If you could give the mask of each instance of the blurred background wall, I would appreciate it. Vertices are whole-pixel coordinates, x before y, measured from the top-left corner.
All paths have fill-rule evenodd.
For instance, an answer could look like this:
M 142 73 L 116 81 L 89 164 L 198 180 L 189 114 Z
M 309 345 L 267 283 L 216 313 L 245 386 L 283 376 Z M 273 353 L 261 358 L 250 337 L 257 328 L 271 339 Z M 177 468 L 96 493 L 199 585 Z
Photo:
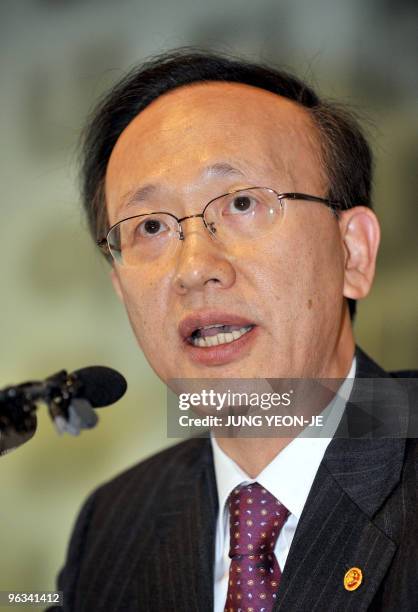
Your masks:
M 382 224 L 383 240 L 375 286 L 369 299 L 359 305 L 356 329 L 358 342 L 387 368 L 418 367 L 418 240 L 418 175 L 417 50 L 418 6 L 411 0 L 257 0 L 213 0 L 209 2 L 153 0 L 89 0 L 2 0 L 0 7 L 1 127 L 1 212 L 0 235 L 1 297 L 1 355 L 0 386 L 49 375 L 62 367 L 70 370 L 96 363 L 112 366 L 126 374 L 130 390 L 120 403 L 100 413 L 101 426 L 76 438 L 59 438 L 47 416 L 40 411 L 37 435 L 28 444 L 0 459 L 0 590 L 54 589 L 56 572 L 63 561 L 70 530 L 82 501 L 94 487 L 140 459 L 173 442 L 165 434 L 165 390 L 136 347 L 125 314 L 112 291 L 106 266 L 89 240 L 80 207 L 76 181 L 76 144 L 86 115 L 100 94 L 130 67 L 150 55 L 184 44 L 241 54 L 254 59 L 271 60 L 301 75 L 328 97 L 343 100 L 362 113 L 376 156 L 375 205 Z

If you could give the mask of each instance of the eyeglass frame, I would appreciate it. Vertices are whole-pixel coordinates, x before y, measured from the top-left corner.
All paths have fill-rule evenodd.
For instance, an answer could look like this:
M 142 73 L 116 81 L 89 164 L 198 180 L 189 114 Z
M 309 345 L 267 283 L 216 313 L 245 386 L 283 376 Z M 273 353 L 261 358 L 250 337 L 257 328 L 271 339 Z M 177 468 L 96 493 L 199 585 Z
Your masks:
M 215 235 L 213 231 L 209 229 L 204 216 L 207 209 L 213 202 L 228 195 L 232 195 L 239 192 L 260 189 L 267 190 L 275 194 L 279 202 L 285 199 L 308 201 L 322 203 L 332 210 L 335 215 L 338 216 L 338 211 L 342 209 L 342 202 L 320 197 L 297 192 L 288 192 L 280 194 L 273 188 L 261 186 L 250 186 L 252 187 L 242 188 L 228 192 L 211 199 L 205 206 L 202 212 L 198 214 L 190 215 L 179 218 L 172 213 L 165 211 L 157 211 L 135 215 L 122 219 L 111 226 L 107 232 L 105 237 L 96 242 L 97 246 L 108 256 L 114 259 L 108 243 L 108 237 L 111 231 L 118 225 L 131 219 L 143 217 L 158 214 L 167 214 L 177 221 L 179 228 L 179 240 L 184 240 L 185 237 L 181 223 L 185 220 L 192 218 L 202 218 L 204 225 L 212 237 Z

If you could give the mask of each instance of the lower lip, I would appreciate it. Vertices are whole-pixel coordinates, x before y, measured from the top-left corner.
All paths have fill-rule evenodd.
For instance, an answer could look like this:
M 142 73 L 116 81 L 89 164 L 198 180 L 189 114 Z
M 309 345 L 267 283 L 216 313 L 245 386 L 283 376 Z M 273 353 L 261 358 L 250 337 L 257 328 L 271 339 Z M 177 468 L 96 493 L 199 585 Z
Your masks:
M 186 352 L 193 361 L 200 364 L 209 366 L 224 365 L 244 356 L 249 353 L 252 345 L 256 338 L 258 329 L 255 325 L 252 329 L 236 340 L 229 343 L 208 347 L 197 347 L 186 341 L 184 345 Z

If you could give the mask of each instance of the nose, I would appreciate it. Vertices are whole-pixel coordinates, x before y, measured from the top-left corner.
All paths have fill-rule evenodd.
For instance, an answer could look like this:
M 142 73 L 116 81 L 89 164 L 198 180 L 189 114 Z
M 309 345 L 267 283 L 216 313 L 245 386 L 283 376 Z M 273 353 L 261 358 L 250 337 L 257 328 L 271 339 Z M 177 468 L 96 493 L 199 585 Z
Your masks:
M 182 222 L 184 240 L 180 241 L 179 248 L 176 255 L 177 259 L 175 274 L 173 280 L 173 288 L 178 294 L 183 295 L 191 291 L 201 291 L 212 285 L 225 290 L 234 284 L 236 276 L 235 269 L 220 246 L 205 227 L 202 218 L 190 218 Z

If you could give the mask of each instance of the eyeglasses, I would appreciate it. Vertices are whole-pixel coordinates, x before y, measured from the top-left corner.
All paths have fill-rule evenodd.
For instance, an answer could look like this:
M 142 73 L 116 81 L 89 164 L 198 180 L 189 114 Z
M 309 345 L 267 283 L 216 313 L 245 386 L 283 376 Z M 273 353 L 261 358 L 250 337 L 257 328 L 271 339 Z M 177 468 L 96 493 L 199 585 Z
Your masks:
M 244 242 L 259 239 L 280 226 L 284 216 L 284 205 L 286 200 L 301 200 L 325 204 L 336 214 L 342 207 L 341 202 L 333 201 L 319 197 L 300 193 L 279 193 L 273 189 L 265 187 L 249 187 L 224 194 L 213 199 L 206 204 L 202 213 L 179 218 L 170 212 L 160 211 L 132 216 L 119 221 L 110 228 L 105 238 L 98 241 L 98 246 L 108 255 L 110 254 L 119 265 L 128 266 L 142 266 L 172 255 L 184 237 L 182 222 L 192 218 L 201 218 L 211 237 L 223 247 L 231 247 Z

